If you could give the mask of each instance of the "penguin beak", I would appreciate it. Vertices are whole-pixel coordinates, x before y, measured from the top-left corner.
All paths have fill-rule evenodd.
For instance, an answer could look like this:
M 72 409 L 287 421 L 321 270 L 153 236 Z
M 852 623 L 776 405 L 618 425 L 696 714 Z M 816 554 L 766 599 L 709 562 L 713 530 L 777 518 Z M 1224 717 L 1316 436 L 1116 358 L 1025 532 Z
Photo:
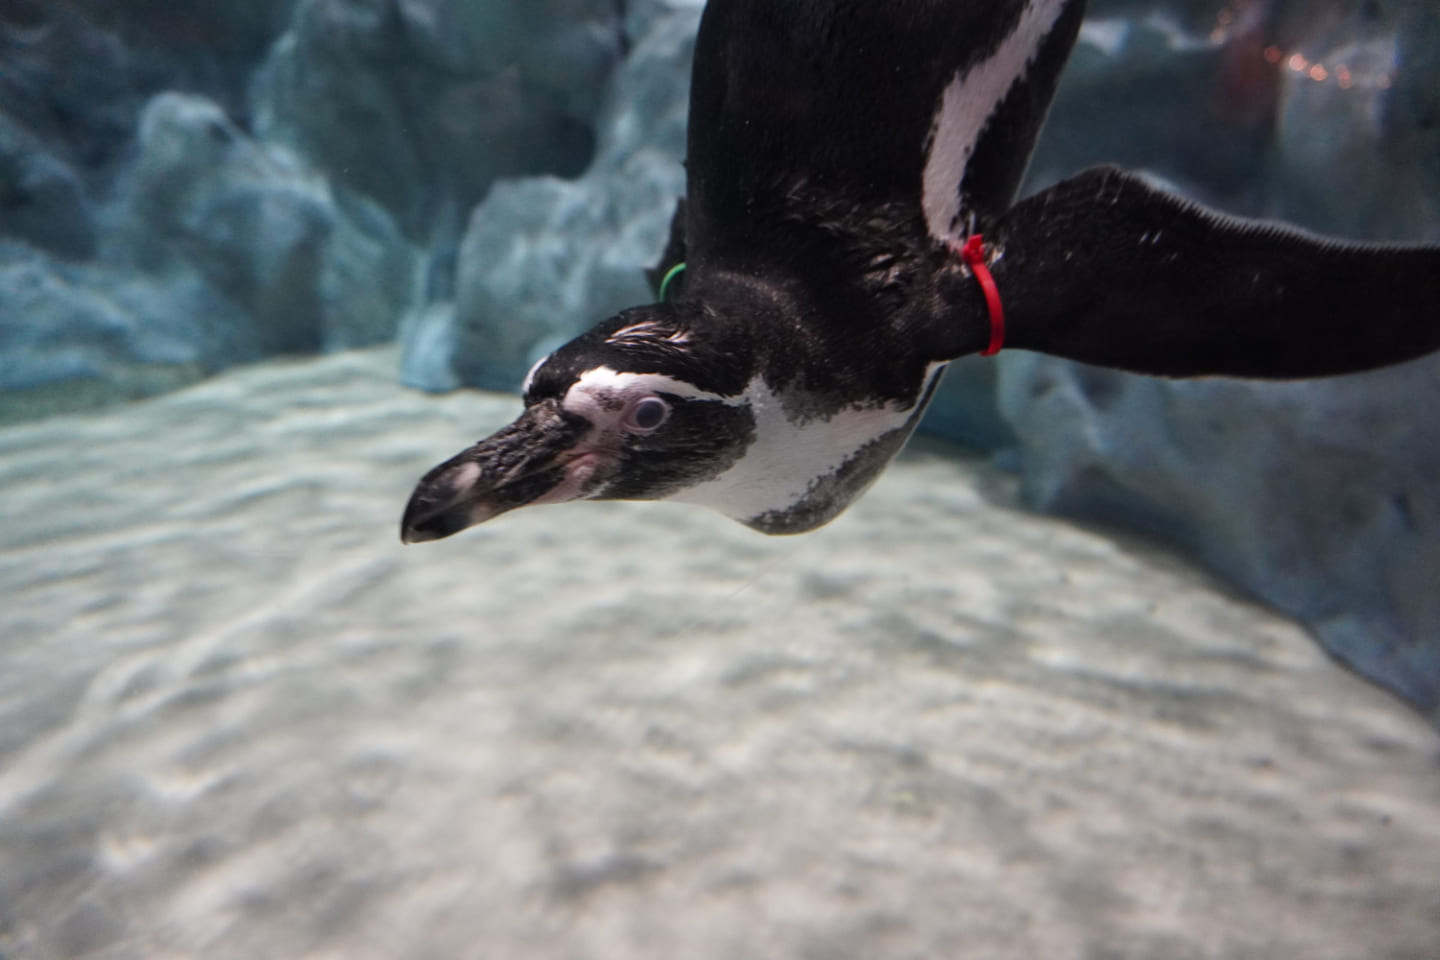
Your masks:
M 575 449 L 592 426 L 584 418 L 562 411 L 558 401 L 546 400 L 529 407 L 516 421 L 428 472 L 418 483 L 403 513 L 400 538 L 407 544 L 444 538 L 513 509 L 533 503 L 560 502 L 581 496 L 594 485 L 596 458 Z

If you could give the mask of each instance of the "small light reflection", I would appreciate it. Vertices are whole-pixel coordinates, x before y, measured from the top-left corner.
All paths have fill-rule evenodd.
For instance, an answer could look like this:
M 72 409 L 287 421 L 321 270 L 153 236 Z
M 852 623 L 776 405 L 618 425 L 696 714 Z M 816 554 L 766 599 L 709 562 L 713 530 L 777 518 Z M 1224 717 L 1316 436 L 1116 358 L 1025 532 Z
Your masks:
M 1264 47 L 1262 54 L 1265 61 L 1272 66 L 1283 65 L 1291 71 L 1314 82 L 1323 83 L 1333 79 L 1341 90 L 1349 90 L 1355 87 L 1389 89 L 1393 83 L 1393 74 L 1384 72 L 1371 75 L 1357 75 L 1345 64 L 1332 67 L 1322 63 L 1310 61 L 1305 55 L 1297 51 L 1288 54 L 1277 45 L 1272 44 Z M 1257 26 L 1256 18 L 1246 15 L 1243 0 L 1239 5 L 1233 0 L 1221 8 L 1216 15 L 1215 25 L 1209 35 L 1210 41 L 1218 46 L 1231 41 L 1237 33 L 1243 33 Z
M 1389 89 L 1393 82 L 1393 74 L 1384 72 L 1369 76 L 1358 76 L 1346 65 L 1342 64 L 1331 68 L 1322 63 L 1309 61 L 1303 54 L 1297 52 L 1287 55 L 1274 45 L 1264 48 L 1263 57 L 1270 65 L 1279 65 L 1283 62 L 1288 69 L 1317 83 L 1325 83 L 1333 78 L 1340 89 L 1349 90 L 1357 86 L 1368 86 Z

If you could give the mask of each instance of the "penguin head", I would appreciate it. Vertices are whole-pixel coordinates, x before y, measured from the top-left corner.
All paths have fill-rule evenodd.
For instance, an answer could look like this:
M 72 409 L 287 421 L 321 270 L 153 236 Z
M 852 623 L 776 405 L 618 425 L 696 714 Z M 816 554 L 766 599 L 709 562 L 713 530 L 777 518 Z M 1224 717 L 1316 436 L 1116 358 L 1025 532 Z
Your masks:
M 429 471 L 416 486 L 402 519 L 402 541 L 417 542 L 442 538 L 521 506 L 584 499 L 659 500 L 690 490 L 728 471 L 744 454 L 755 434 L 755 416 L 743 394 L 749 379 L 742 373 L 748 362 L 743 346 L 696 335 L 695 315 L 704 309 L 695 305 L 655 304 L 622 312 L 539 361 L 526 378 L 523 389 L 525 410 L 514 422 Z

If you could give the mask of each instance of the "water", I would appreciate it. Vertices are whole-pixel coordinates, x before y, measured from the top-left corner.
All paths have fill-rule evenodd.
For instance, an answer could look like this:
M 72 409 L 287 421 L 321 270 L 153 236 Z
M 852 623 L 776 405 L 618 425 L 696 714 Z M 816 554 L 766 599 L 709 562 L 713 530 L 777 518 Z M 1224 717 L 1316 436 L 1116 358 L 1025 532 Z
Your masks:
M 1225 508 L 1188 558 L 1162 542 L 1029 511 L 1067 453 L 1034 423 L 1046 410 L 997 404 L 995 365 L 960 370 L 945 432 L 1003 455 L 921 438 L 842 519 L 803 538 L 766 538 L 696 507 L 589 502 L 524 510 L 440 543 L 400 547 L 398 513 L 421 471 L 516 415 L 514 396 L 409 389 L 478 365 L 500 380 L 564 330 L 633 295 L 663 238 L 678 172 L 676 103 L 695 5 L 558 4 L 537 19 L 515 4 L 408 5 L 406 33 L 355 5 L 301 1 L 192 11 L 129 5 L 17 5 L 0 13 L 0 197 L 0 409 L 0 659 L 0 956 L 89 957 L 1430 957 L 1440 941 L 1440 753 L 1423 698 L 1435 683 L 1433 433 L 1414 418 L 1434 388 L 1434 364 L 1272 393 L 1242 385 L 1117 385 L 1108 405 L 1075 393 L 1076 436 L 1143 435 L 1147 484 L 1136 484 L 1122 456 L 1099 466 L 1137 527 Z M 1154 169 L 1206 201 L 1355 236 L 1437 238 L 1425 126 L 1396 119 L 1434 89 L 1433 12 L 1396 4 L 1374 20 L 1345 7 L 1097 4 L 1031 172 L 1036 185 L 1103 156 Z M 1251 425 L 1218 482 L 1193 464 L 1195 431 L 1221 412 Z M 1039 371 L 1006 357 L 997 378 L 1013 400 Z M 585 171 L 577 181 L 513 180 L 487 195 L 488 177 Z M 1388 689 L 1345 669 L 1316 639 L 1376 676 L 1393 671 Z M 486 303 L 508 306 L 482 335 L 465 325 Z M 1298 506 L 1292 523 L 1262 494 L 1277 485 Z M 1344 493 L 1345 511 L 1319 510 L 1330 482 Z M 544 307 L 557 325 L 538 332 L 521 321 Z M 1283 44 L 1279 78 L 1254 64 Z M 1094 502 L 1051 505 L 1094 516 Z

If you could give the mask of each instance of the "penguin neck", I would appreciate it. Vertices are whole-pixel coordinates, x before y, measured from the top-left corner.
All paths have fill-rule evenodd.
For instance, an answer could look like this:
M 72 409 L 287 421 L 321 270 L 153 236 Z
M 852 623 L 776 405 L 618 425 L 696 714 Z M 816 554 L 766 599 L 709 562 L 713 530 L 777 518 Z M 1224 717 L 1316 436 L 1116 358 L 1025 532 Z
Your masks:
M 821 365 L 824 359 L 817 354 L 821 343 L 815 333 L 817 311 L 813 299 L 801 284 L 780 276 L 753 271 L 708 269 L 703 264 L 691 266 L 686 295 L 706 313 L 706 329 L 721 331 L 726 350 L 736 363 L 745 367 L 745 382 L 762 381 L 772 390 L 787 393 L 792 384 L 807 382 L 807 373 Z
M 702 271 L 687 292 L 707 315 L 707 326 L 731 344 L 732 356 L 747 369 L 746 382 L 758 379 L 795 419 L 823 419 L 850 407 L 895 404 L 906 410 L 916 402 L 929 374 L 930 361 L 951 359 L 921 348 L 917 338 L 875 338 L 876 321 L 869 304 L 841 289 L 817 289 L 785 273 L 735 270 Z

